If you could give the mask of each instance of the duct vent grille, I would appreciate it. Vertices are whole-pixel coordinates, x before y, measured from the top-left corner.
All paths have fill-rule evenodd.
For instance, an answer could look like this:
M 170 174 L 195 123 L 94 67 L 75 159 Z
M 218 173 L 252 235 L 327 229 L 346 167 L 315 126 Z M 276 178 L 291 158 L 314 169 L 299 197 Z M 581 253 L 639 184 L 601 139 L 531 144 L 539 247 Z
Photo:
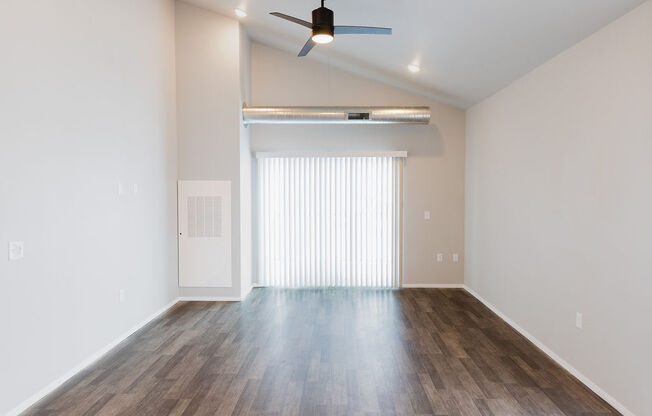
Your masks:
M 188 236 L 192 238 L 218 238 L 222 236 L 222 196 L 189 196 L 187 200 L 188 208 Z
M 347 119 L 350 120 L 369 120 L 370 116 L 370 114 L 368 113 L 348 113 L 347 115 Z

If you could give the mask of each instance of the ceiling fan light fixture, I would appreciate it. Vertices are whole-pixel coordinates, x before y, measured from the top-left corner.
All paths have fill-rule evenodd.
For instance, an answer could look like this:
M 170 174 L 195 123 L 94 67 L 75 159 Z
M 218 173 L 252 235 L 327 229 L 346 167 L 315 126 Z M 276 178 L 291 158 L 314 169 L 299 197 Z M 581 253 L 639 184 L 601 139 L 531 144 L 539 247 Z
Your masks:
M 311 36 L 306 42 L 298 55 L 300 57 L 306 56 L 317 44 L 327 44 L 333 41 L 335 34 L 342 35 L 351 34 L 360 35 L 358 34 L 392 35 L 392 28 L 361 26 L 334 26 L 334 12 L 324 6 L 324 0 L 321 0 L 321 7 L 317 8 L 312 11 L 312 20 L 311 22 L 278 12 L 271 12 L 270 14 L 312 30 Z
M 327 33 L 324 33 L 320 34 L 315 34 L 312 36 L 312 40 L 316 43 L 321 44 L 327 44 L 333 41 L 333 36 Z
M 237 8 L 234 11 L 235 15 L 241 18 L 247 17 L 247 13 L 244 10 Z
M 413 73 L 416 73 L 420 72 L 421 69 L 420 66 L 419 66 L 415 64 L 409 64 L 408 67 L 409 71 Z

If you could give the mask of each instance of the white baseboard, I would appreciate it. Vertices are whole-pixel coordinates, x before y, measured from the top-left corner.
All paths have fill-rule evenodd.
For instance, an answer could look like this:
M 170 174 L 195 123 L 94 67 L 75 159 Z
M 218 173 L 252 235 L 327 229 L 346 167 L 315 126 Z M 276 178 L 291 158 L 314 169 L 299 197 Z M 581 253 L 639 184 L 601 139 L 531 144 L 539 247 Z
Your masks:
M 177 303 L 179 299 L 176 299 L 157 311 L 126 332 L 122 334 L 105 346 L 75 366 L 60 377 L 53 381 L 33 395 L 9 411 L 5 416 L 16 416 L 23 412 L 31 406 L 52 392 L 78 373 L 98 360 L 112 349 L 134 333 L 165 312 Z
M 233 297 L 211 296 L 187 296 L 178 298 L 178 301 L 195 302 L 201 301 L 204 302 L 237 302 L 243 300 L 239 297 Z
M 402 284 L 401 288 L 465 288 L 465 284 L 440 284 L 418 283 L 409 283 L 407 284 Z
M 246 298 L 251 292 L 253 288 L 253 286 L 249 286 L 245 291 L 246 292 L 242 293 L 241 299 L 243 302 Z
M 624 416 L 637 416 L 613 397 L 568 363 L 551 349 L 521 327 L 495 307 L 466 285 L 462 285 L 464 289 L 502 319 L 514 329 L 526 338 L 558 364 L 608 403 Z
M 409 283 L 407 284 L 402 284 L 401 287 L 404 288 L 465 288 L 465 284 L 440 284 L 418 283 L 415 284 Z M 267 286 L 257 283 L 252 284 L 252 288 L 267 287 Z

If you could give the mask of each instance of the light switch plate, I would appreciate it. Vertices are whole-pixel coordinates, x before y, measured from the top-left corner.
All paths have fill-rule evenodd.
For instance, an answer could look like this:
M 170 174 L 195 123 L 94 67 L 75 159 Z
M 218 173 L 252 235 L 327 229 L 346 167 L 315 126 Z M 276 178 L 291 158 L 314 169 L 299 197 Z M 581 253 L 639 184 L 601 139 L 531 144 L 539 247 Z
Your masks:
M 443 263 L 444 256 L 443 253 L 437 253 L 437 262 L 439 263 Z
M 126 294 L 124 289 L 120 289 L 119 292 L 119 299 L 120 303 L 125 303 L 126 301 Z
M 122 183 L 118 183 L 118 187 L 117 189 L 118 195 L 123 195 L 124 193 L 123 185 Z
M 582 329 L 583 325 L 583 314 L 579 312 L 577 312 L 576 315 L 576 326 L 578 329 Z
M 134 195 L 135 194 L 139 193 L 138 192 L 138 184 L 136 183 L 134 183 L 132 187 Z
M 14 242 L 10 242 L 9 245 L 9 260 L 15 260 L 20 259 L 24 257 L 24 242 L 22 241 L 16 241 Z
M 452 255 L 452 259 L 454 263 L 459 263 L 459 254 L 457 253 L 455 253 Z
M 430 211 L 425 211 L 424 214 L 424 219 L 426 220 L 430 220 Z

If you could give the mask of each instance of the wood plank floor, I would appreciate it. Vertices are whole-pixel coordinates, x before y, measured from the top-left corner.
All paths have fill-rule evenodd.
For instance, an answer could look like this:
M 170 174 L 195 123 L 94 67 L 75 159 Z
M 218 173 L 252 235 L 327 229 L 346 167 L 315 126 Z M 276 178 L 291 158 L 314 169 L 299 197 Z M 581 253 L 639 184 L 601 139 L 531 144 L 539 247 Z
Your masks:
M 363 290 L 359 289 L 281 290 L 256 288 L 242 303 L 200 302 L 182 303 L 125 341 L 112 352 L 24 413 L 28 415 L 410 415 L 491 416 L 516 415 L 617 415 L 618 413 L 462 289 Z

